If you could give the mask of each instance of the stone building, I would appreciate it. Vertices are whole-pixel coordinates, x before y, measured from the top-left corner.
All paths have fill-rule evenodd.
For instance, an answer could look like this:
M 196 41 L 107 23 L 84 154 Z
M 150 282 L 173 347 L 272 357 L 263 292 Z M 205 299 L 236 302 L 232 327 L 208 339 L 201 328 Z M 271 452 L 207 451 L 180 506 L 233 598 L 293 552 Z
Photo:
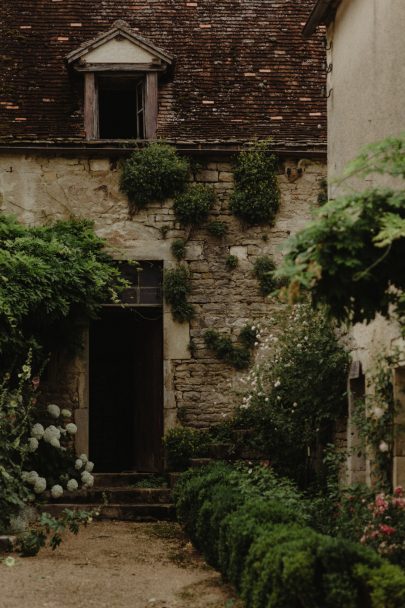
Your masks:
M 310 216 L 326 169 L 326 103 L 324 97 L 324 48 L 321 34 L 306 42 L 300 34 L 311 7 L 312 0 L 225 0 L 96 0 L 90 5 L 82 0 L 38 0 L 24 0 L 4 6 L 1 39 L 0 199 L 2 212 L 15 214 L 23 223 L 38 224 L 74 216 L 90 218 L 116 260 L 142 262 L 141 282 L 132 286 L 135 299 L 125 306 L 106 306 L 99 320 L 83 328 L 85 347 L 73 361 L 62 353 L 55 354 L 47 374 L 48 397 L 62 406 L 74 406 L 79 430 L 76 443 L 78 452 L 88 451 L 103 470 L 159 470 L 162 465 L 161 439 L 165 431 L 179 423 L 203 428 L 222 420 L 236 405 L 232 385 L 241 373 L 218 361 L 204 344 L 203 332 L 212 327 L 236 339 L 243 324 L 263 318 L 269 309 L 251 269 L 258 256 L 269 254 L 279 258 L 279 246 L 290 233 L 302 227 Z M 198 163 L 193 180 L 212 185 L 217 195 L 213 216 L 227 224 L 228 232 L 221 240 L 208 234 L 204 227 L 193 231 L 187 243 L 186 259 L 192 274 L 192 301 L 198 313 L 190 323 L 175 323 L 159 289 L 162 271 L 176 264 L 170 244 L 185 233 L 174 220 L 172 201 L 149 205 L 131 217 L 126 196 L 119 190 L 120 162 L 139 146 L 162 138 Z M 229 211 L 228 200 L 233 188 L 233 164 L 237 154 L 253 140 L 271 137 L 279 162 L 278 177 L 282 203 L 274 225 L 245 228 Z M 229 254 L 239 257 L 239 266 L 230 273 L 224 262 Z
M 364 180 L 353 179 L 336 185 L 333 180 L 341 175 L 346 165 L 355 158 L 362 147 L 390 136 L 398 137 L 405 132 L 405 107 L 403 103 L 405 92 L 405 38 L 403 34 L 405 26 L 405 5 L 402 0 L 317 0 L 303 30 L 305 39 L 310 39 L 319 26 L 326 26 L 327 44 L 326 61 L 327 67 L 328 163 L 329 196 L 333 198 L 345 192 L 347 188 L 361 190 L 378 186 L 403 187 L 403 183 L 380 175 L 373 175 Z M 380 317 L 367 326 L 358 324 L 351 330 L 354 342 L 352 373 L 349 382 L 350 389 L 349 412 L 350 416 L 355 398 L 373 390 L 370 378 L 377 353 L 392 353 L 396 348 L 405 353 L 404 345 L 399 326 Z M 394 448 L 393 484 L 405 485 L 405 441 L 402 433 L 398 433 Z M 349 482 L 371 481 L 370 463 L 364 458 L 353 456 L 349 465 Z M 393 377 L 395 397 L 405 413 L 405 360 L 399 363 Z M 348 447 L 356 447 L 357 435 L 349 423 L 348 430 Z M 404 413 L 398 415 L 398 423 L 404 423 Z

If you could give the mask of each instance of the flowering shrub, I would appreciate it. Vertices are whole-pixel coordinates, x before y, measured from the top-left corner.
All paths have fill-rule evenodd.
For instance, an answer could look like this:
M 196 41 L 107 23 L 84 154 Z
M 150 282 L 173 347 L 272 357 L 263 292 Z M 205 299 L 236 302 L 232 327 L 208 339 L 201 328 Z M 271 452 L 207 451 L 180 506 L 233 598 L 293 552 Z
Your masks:
M 263 329 L 258 337 L 261 341 L 258 357 L 259 362 L 250 372 L 244 381 L 247 389 L 234 424 L 240 428 L 248 428 L 252 431 L 247 439 L 251 446 L 267 453 L 277 471 L 307 485 L 312 479 L 321 457 L 322 448 L 331 440 L 335 422 L 344 411 L 346 404 L 346 380 L 348 356 L 344 348 L 339 344 L 334 328 L 321 312 L 314 313 L 308 305 L 301 304 L 281 309 L 270 321 L 267 338 Z
M 379 554 L 385 556 L 395 563 L 405 566 L 405 499 L 403 487 L 396 487 L 392 495 L 381 493 L 376 496 L 373 502 L 367 504 L 367 508 L 369 516 L 369 520 L 363 531 L 360 542 L 374 548 Z
M 49 490 L 52 498 L 57 499 L 63 496 L 65 490 L 71 491 L 77 489 L 80 483 L 86 488 L 92 487 L 94 479 L 91 473 L 94 465 L 83 454 L 76 465 L 72 448 L 72 437 L 77 431 L 76 425 L 68 421 L 71 412 L 64 409 L 62 413 L 56 404 L 50 404 L 45 412 L 38 406 L 37 399 L 38 378 L 31 378 L 31 359 L 29 358 L 19 374 L 19 383 L 14 389 L 7 376 L 0 386 L 0 531 L 7 530 L 13 517 L 28 503 L 34 503 L 43 496 L 45 491 Z

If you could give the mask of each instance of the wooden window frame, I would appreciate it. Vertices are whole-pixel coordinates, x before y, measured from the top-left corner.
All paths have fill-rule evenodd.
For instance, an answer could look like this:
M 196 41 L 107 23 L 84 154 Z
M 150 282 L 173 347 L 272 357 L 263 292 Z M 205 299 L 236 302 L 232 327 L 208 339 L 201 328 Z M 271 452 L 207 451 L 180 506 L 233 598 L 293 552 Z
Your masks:
M 87 140 L 97 140 L 100 138 L 99 133 L 99 113 L 98 92 L 96 70 L 92 71 L 84 71 L 84 123 L 85 135 Z M 146 140 L 155 138 L 157 128 L 158 110 L 158 71 L 145 71 L 144 104 L 144 114 L 143 118 L 144 124 L 144 137 Z M 107 74 L 119 70 L 110 67 Z

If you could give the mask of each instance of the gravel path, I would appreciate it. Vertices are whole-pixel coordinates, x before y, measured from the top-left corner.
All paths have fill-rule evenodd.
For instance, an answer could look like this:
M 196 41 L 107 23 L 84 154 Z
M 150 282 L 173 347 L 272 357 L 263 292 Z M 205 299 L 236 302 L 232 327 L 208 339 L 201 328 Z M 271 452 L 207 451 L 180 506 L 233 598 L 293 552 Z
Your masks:
M 43 549 L 35 558 L 17 558 L 13 568 L 0 563 L 0 608 L 203 608 L 241 608 L 230 588 L 223 584 L 219 575 L 195 552 L 177 524 L 169 523 L 143 524 L 117 522 L 97 522 L 82 530 L 77 537 L 69 535 L 58 550 Z

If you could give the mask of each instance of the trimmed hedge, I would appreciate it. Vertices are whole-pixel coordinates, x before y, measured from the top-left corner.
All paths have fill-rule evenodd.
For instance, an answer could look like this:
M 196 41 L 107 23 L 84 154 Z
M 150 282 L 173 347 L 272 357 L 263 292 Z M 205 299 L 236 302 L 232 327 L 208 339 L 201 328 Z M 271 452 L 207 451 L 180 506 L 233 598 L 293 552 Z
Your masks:
M 174 491 L 178 516 L 196 547 L 203 552 L 208 562 L 221 571 L 225 579 L 233 583 L 241 594 L 247 608 L 360 608 L 400 608 L 405 606 L 405 575 L 401 569 L 386 562 L 373 551 L 359 544 L 318 533 L 308 526 L 309 514 L 306 501 L 289 481 L 277 478 L 269 469 L 236 467 L 222 463 L 217 463 L 201 469 L 190 471 L 182 475 Z

